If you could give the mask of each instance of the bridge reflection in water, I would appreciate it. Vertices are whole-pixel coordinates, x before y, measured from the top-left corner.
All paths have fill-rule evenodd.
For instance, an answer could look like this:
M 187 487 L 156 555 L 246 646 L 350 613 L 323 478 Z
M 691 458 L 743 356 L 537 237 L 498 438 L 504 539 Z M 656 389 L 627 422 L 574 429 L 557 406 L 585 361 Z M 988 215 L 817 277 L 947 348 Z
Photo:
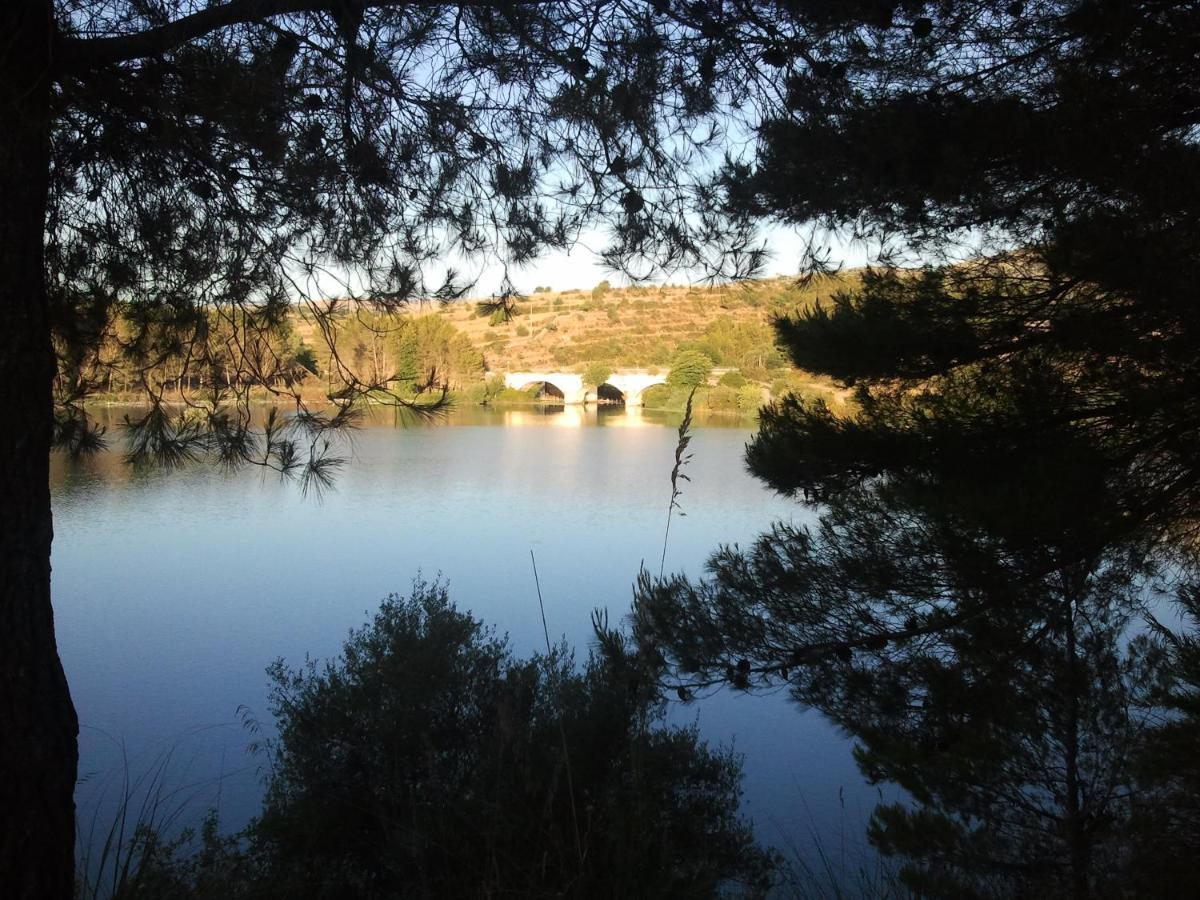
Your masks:
M 598 407 L 588 407 L 582 404 L 574 404 L 524 409 L 512 408 L 503 408 L 503 421 L 505 425 L 520 426 L 532 425 L 549 427 L 570 428 L 601 424 L 605 427 L 636 428 L 651 425 L 661 426 L 662 422 L 657 419 L 652 420 L 643 416 L 643 411 L 640 406 L 622 408 L 618 406 Z

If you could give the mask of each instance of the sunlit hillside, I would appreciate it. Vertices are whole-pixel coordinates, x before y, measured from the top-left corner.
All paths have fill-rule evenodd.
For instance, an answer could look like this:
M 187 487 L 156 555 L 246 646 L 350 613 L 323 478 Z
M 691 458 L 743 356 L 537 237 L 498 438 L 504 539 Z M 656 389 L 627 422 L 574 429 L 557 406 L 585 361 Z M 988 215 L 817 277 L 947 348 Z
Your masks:
M 688 343 L 713 343 L 705 338 L 716 336 L 714 346 L 707 347 L 717 366 L 741 368 L 744 360 L 731 358 L 728 353 L 759 354 L 758 366 L 770 361 L 766 350 L 774 342 L 768 326 L 772 315 L 807 305 L 820 296 L 826 296 L 836 288 L 828 283 L 803 289 L 787 278 L 719 286 L 608 287 L 606 283 L 557 292 L 537 291 L 518 301 L 515 315 L 506 321 L 505 316 L 480 313 L 476 301 L 451 305 L 440 312 L 484 351 L 488 366 L 492 371 L 572 368 L 588 361 L 603 361 L 618 367 L 666 367 L 673 352 Z
M 848 393 L 831 382 L 793 369 L 777 346 L 771 322 L 774 317 L 802 310 L 859 281 L 858 271 L 803 284 L 785 277 L 715 286 L 655 286 L 611 287 L 607 282 L 561 291 L 538 288 L 528 295 L 511 298 L 472 298 L 446 305 L 418 303 L 395 318 L 343 306 L 341 339 L 343 363 L 355 368 L 352 356 L 358 346 L 359 364 L 380 378 L 397 369 L 398 337 L 406 319 L 436 318 L 451 328 L 436 328 L 440 342 L 466 340 L 482 357 L 482 373 L 473 354 L 465 366 L 449 357 L 464 355 L 461 349 L 430 360 L 457 390 L 484 374 L 523 371 L 581 371 L 591 363 L 612 369 L 668 370 L 677 353 L 690 350 L 703 354 L 714 366 L 711 384 L 728 375 L 723 385 L 732 390 L 759 386 L 765 397 L 798 390 L 823 396 L 840 407 Z M 310 321 L 297 321 L 294 332 L 303 344 L 317 349 L 323 344 Z M 748 396 L 741 405 L 752 410 L 757 403 Z M 317 372 L 333 368 L 324 360 Z

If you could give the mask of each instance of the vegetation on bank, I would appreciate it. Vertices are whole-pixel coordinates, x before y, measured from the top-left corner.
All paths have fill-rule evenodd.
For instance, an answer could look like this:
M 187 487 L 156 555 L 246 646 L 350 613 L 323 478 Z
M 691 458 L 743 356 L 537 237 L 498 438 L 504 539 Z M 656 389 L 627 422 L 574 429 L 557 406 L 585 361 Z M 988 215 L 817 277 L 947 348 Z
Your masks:
M 715 413 L 754 414 L 763 403 L 789 394 L 824 400 L 837 412 L 845 409 L 850 392 L 832 382 L 789 366 L 770 325 L 773 317 L 813 307 L 814 289 L 781 279 L 706 288 L 613 288 L 605 281 L 589 292 L 539 290 L 520 301 L 452 304 L 435 310 L 419 309 L 388 313 L 345 305 L 318 330 L 297 310 L 282 318 L 267 339 L 244 348 L 242 336 L 251 324 L 214 311 L 202 327 L 227 353 L 212 353 L 206 367 L 186 366 L 165 349 L 177 337 L 116 317 L 90 368 L 79 377 L 88 390 L 60 375 L 60 394 L 86 396 L 91 402 L 144 401 L 147 396 L 171 400 L 249 390 L 263 399 L 298 393 L 311 403 L 338 397 L 352 386 L 374 385 L 380 398 L 393 397 L 405 402 L 432 403 L 448 397 L 461 404 L 495 405 L 555 402 L 536 387 L 528 390 L 508 389 L 494 372 L 567 370 L 580 374 L 593 390 L 619 370 L 671 371 L 670 385 L 648 389 L 642 400 L 647 409 L 680 411 L 689 390 L 696 386 L 695 408 Z M 163 342 L 158 364 L 145 364 L 146 342 Z M 841 277 L 845 285 L 857 282 L 858 274 Z

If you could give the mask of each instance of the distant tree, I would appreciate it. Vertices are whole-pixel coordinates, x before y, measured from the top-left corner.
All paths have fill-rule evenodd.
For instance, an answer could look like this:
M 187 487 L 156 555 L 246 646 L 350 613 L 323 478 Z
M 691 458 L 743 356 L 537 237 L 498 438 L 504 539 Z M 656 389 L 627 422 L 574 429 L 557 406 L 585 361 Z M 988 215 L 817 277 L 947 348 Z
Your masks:
M 737 405 L 740 410 L 747 413 L 757 413 L 764 403 L 763 390 L 758 384 L 747 383 L 738 390 L 737 399 Z
M 730 371 L 721 375 L 717 384 L 735 389 L 739 389 L 747 385 L 747 380 L 744 375 L 737 371 Z
M 482 378 L 484 370 L 483 357 L 466 336 L 458 331 L 451 322 L 440 316 L 431 314 L 406 318 L 391 330 L 389 337 L 394 345 L 397 362 L 395 376 L 421 390 L 428 390 L 436 386 L 455 388 Z
M 706 407 L 711 410 L 726 412 L 732 412 L 738 410 L 738 391 L 728 386 L 719 385 L 707 392 L 704 402 Z
M 293 357 L 294 364 L 309 373 L 314 375 L 319 374 L 319 367 L 316 355 L 312 347 L 305 346 L 301 346 L 296 352 Z
M 692 729 L 661 726 L 662 703 L 621 659 L 593 658 L 578 672 L 567 653 L 515 660 L 505 642 L 452 606 L 442 585 L 417 582 L 410 598 L 389 597 L 371 624 L 351 634 L 339 659 L 294 670 L 278 661 L 272 668 L 272 709 L 278 724 L 265 812 L 252 831 L 266 883 L 280 894 L 342 897 L 523 895 L 717 897 L 731 883 L 761 894 L 770 882 L 772 858 L 755 846 L 749 828 L 737 815 L 739 767 L 735 756 L 707 749 Z
M 392 337 L 395 343 L 396 360 L 396 375 L 399 380 L 414 384 L 418 383 L 427 373 L 424 368 L 421 343 L 417 328 L 408 323 L 407 327 L 400 328 L 397 334 Z
M 610 365 L 604 362 L 598 361 L 594 361 L 587 364 L 584 368 L 582 373 L 582 377 L 584 384 L 596 387 L 603 384 L 608 381 L 612 374 L 612 369 Z
M 691 388 L 705 384 L 710 376 L 713 366 L 712 359 L 696 351 L 685 350 L 672 357 L 669 364 L 668 383 L 675 387 L 684 388 Z

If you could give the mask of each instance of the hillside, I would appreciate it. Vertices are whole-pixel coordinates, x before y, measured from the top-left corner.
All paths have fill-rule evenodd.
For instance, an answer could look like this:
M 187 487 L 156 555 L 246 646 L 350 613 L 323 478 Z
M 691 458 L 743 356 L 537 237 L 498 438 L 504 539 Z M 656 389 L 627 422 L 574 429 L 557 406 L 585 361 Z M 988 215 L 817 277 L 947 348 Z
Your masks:
M 131 326 L 120 319 L 99 349 L 94 371 L 87 374 L 96 400 L 130 400 L 147 394 L 185 398 L 231 387 L 239 360 L 253 356 L 256 379 L 241 386 L 296 391 L 312 402 L 343 392 L 348 381 L 415 396 L 431 386 L 443 386 L 470 402 L 532 402 L 525 392 L 504 390 L 501 373 L 519 371 L 567 371 L 636 369 L 665 372 L 683 351 L 706 358 L 704 370 L 714 369 L 696 399 L 710 409 L 755 411 L 764 399 L 787 392 L 813 394 L 843 408 L 849 394 L 833 383 L 793 369 L 775 343 L 772 317 L 806 308 L 857 280 L 858 272 L 803 287 L 788 279 L 757 280 L 713 287 L 676 286 L 612 288 L 605 282 L 588 288 L 555 292 L 543 289 L 500 303 L 497 298 L 459 301 L 445 306 L 418 303 L 398 314 L 340 302 L 328 324 L 337 349 L 336 358 L 304 308 L 296 308 L 287 324 L 267 339 L 244 342 L 237 321 L 212 313 L 207 328 L 213 340 L 206 357 L 180 360 L 168 354 L 155 364 L 145 365 L 120 338 Z M 681 408 L 688 393 L 676 382 L 671 390 L 645 395 L 646 402 Z M 158 344 L 171 347 L 183 339 L 177 334 L 151 332 Z
M 616 368 L 665 368 L 676 351 L 692 345 L 709 355 L 715 364 L 724 368 L 773 369 L 784 367 L 783 357 L 771 353 L 775 343 L 769 324 L 772 315 L 803 308 L 840 287 L 828 282 L 801 289 L 792 279 L 777 278 L 713 287 L 678 286 L 610 288 L 603 281 L 600 286 L 556 292 L 540 290 L 517 301 L 516 313 L 506 322 L 501 315 L 481 314 L 476 301 L 464 301 L 440 309 L 426 306 L 414 309 L 410 315 L 435 314 L 449 322 L 483 352 L 488 371 L 573 369 L 589 361 L 602 361 Z M 858 276 L 850 272 L 839 279 L 847 284 Z

